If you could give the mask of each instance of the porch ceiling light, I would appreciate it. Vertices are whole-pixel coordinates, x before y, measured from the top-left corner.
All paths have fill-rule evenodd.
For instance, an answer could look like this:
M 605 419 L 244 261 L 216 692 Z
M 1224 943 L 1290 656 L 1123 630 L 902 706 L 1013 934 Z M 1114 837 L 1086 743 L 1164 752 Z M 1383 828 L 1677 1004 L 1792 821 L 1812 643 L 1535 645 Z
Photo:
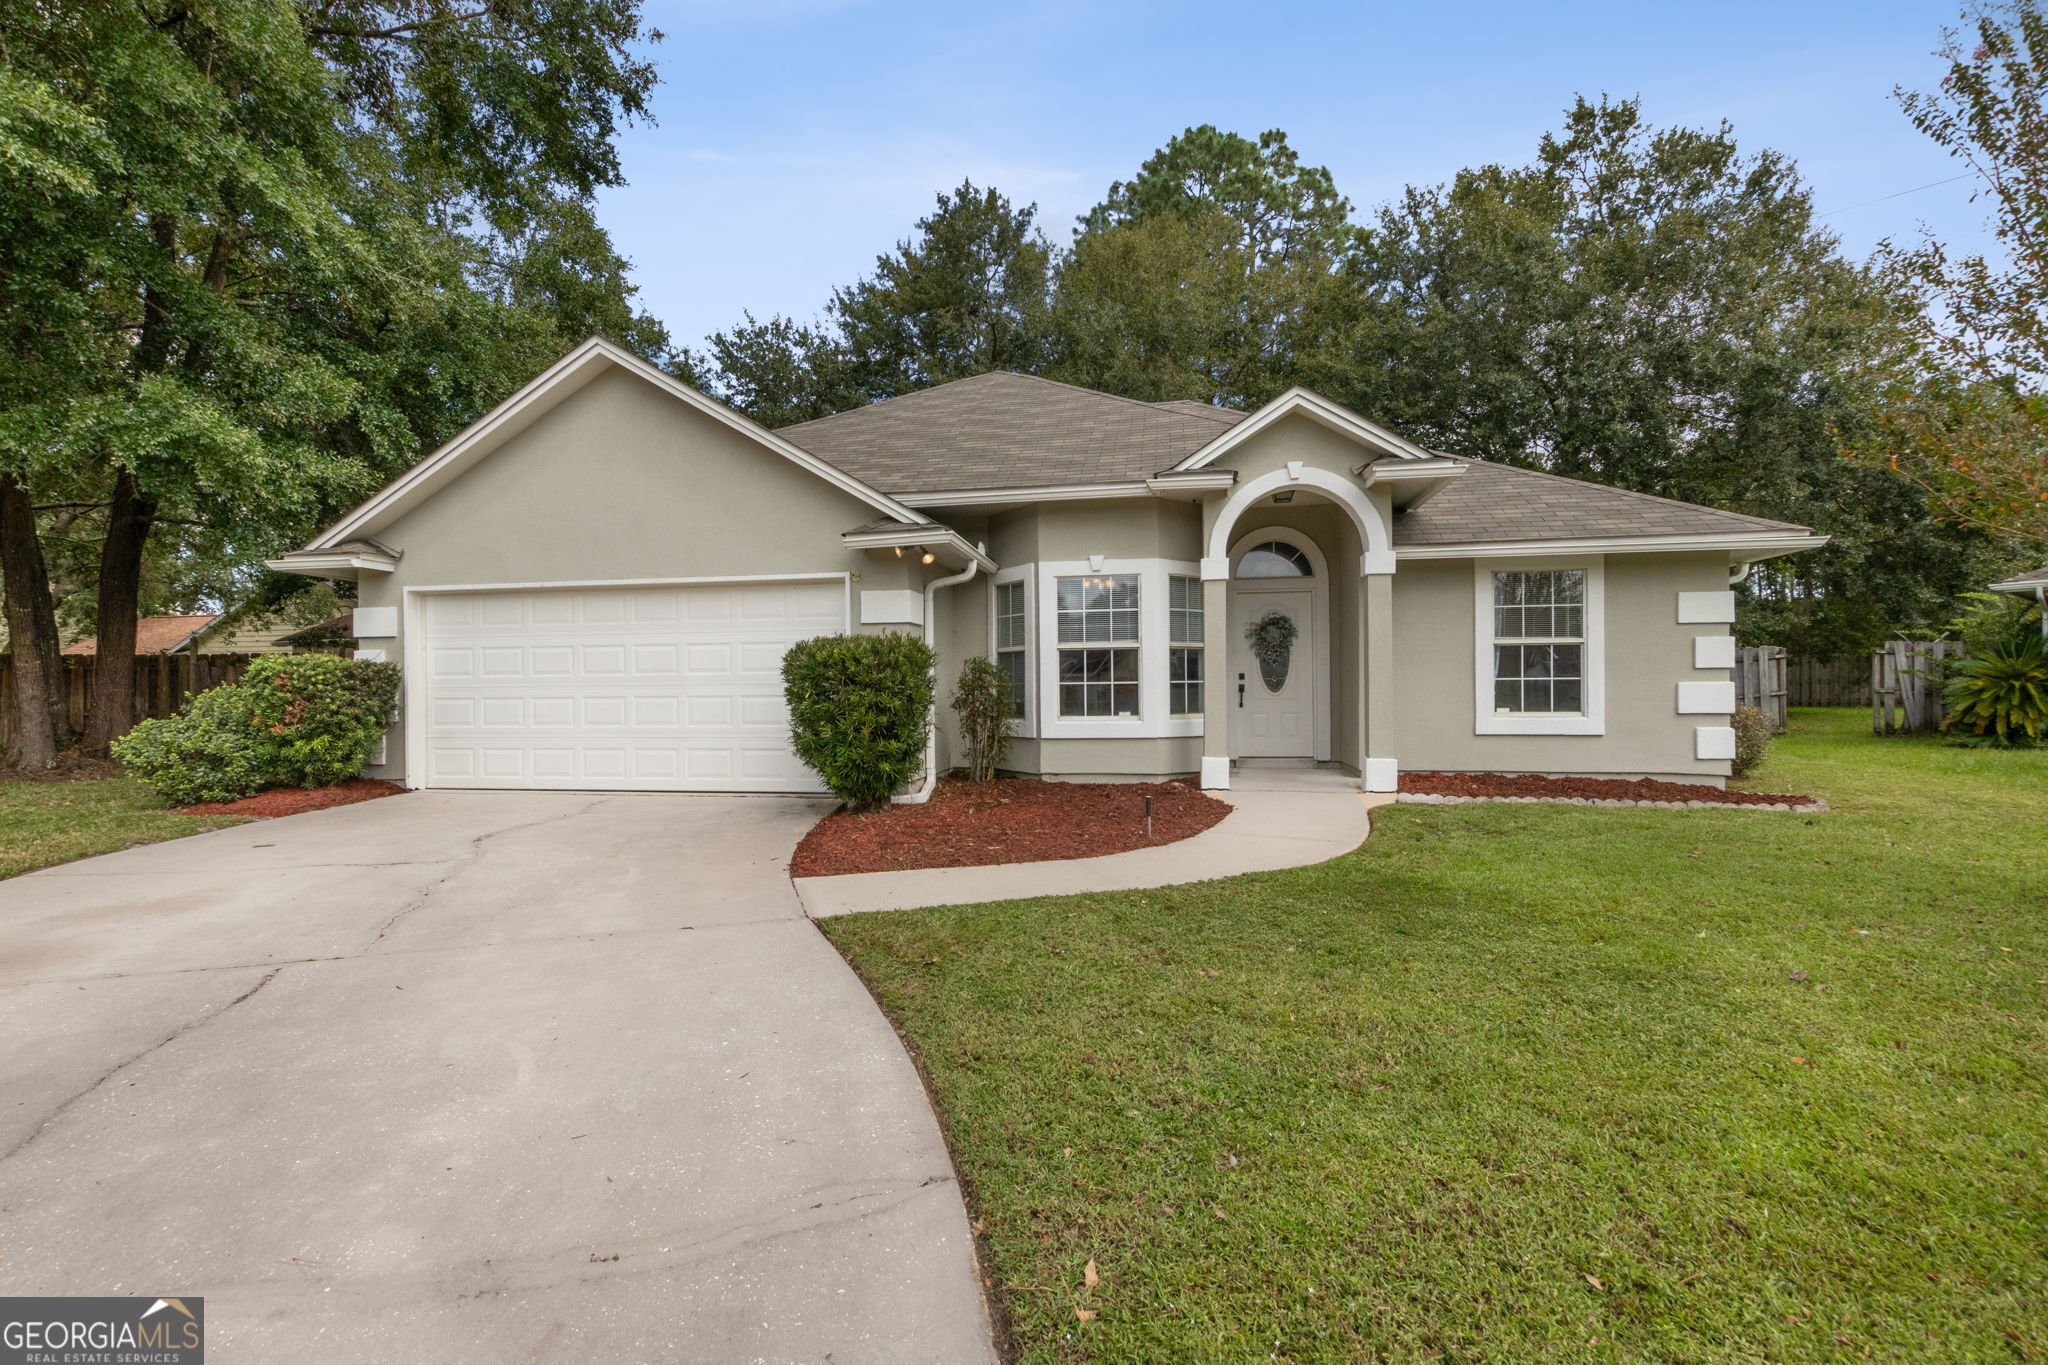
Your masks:
M 1285 504 L 1293 501 L 1295 494 L 1293 490 L 1285 490 L 1274 494 L 1273 501 L 1276 504 Z
M 927 565 L 931 564 L 936 560 L 935 552 L 927 548 L 920 547 L 921 551 L 920 562 Z

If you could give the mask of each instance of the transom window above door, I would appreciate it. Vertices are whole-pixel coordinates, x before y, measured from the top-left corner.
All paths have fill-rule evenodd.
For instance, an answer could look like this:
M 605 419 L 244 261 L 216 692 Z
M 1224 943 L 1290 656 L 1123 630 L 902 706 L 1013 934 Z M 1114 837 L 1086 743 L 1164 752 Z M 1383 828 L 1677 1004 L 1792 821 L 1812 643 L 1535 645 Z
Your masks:
M 1297 547 L 1282 541 L 1275 540 L 1262 543 L 1245 552 L 1237 564 L 1236 577 L 1242 579 L 1299 578 L 1313 576 L 1313 568 L 1306 554 Z

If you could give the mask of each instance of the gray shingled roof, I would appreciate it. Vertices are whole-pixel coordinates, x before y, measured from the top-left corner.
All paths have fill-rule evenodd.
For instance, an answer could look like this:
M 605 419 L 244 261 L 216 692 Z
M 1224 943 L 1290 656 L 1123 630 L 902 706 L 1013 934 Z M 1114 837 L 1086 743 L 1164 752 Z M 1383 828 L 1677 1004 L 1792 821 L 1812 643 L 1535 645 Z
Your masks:
M 998 372 L 964 379 L 779 430 L 788 440 L 883 492 L 898 495 L 978 489 L 1137 481 L 1169 469 L 1248 414 L 1187 400 L 1147 403 L 1021 374 Z M 1403 546 L 1502 541 L 1801 530 L 1806 528 L 1452 454 L 1467 470 L 1417 509 L 1397 516 L 1393 540 Z
M 2048 564 L 2041 568 L 1998 580 L 2002 584 L 2025 584 L 2048 583 Z
M 1241 410 L 1224 408 L 1195 400 L 1182 399 L 1157 402 L 1150 405 L 1166 410 L 1203 416 L 1227 425 L 1232 425 L 1249 415 Z
M 1540 540 L 1618 536 L 1685 535 L 1766 531 L 1806 531 L 1804 527 L 1466 457 L 1449 456 L 1467 468 L 1419 508 L 1397 515 L 1392 538 L 1397 547 L 1481 541 Z
M 778 434 L 877 489 L 889 494 L 1139 480 L 1169 467 L 1217 437 L 1234 420 L 1195 403 L 1152 404 L 1016 373 L 996 372 L 947 383 L 827 417 L 778 429 Z

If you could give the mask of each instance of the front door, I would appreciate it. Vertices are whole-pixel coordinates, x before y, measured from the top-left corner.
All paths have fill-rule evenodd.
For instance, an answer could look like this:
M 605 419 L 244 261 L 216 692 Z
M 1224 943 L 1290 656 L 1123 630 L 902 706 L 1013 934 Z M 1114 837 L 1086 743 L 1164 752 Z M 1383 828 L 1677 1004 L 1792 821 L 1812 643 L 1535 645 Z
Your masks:
M 1312 592 L 1306 587 L 1286 589 L 1238 587 L 1233 592 L 1231 693 L 1234 752 L 1242 757 L 1313 758 L 1315 751 L 1315 714 Z

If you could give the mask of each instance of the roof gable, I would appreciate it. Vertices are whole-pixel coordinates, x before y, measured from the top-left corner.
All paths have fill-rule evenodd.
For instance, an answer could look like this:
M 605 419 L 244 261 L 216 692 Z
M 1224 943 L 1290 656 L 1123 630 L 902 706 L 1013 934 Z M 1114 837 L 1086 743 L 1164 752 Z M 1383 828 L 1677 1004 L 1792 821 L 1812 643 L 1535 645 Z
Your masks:
M 1434 458 L 1432 453 L 1381 427 L 1349 409 L 1297 385 L 1261 407 L 1173 466 L 1179 471 L 1204 468 L 1290 416 L 1300 415 L 1356 442 L 1371 453 L 1371 457 L 1422 460 Z
M 825 461 L 602 338 L 593 336 L 310 542 L 307 551 L 333 550 L 377 533 L 432 496 L 597 377 L 616 368 L 628 372 L 890 516 L 911 522 L 928 522 L 928 517 L 887 497 L 852 474 Z

